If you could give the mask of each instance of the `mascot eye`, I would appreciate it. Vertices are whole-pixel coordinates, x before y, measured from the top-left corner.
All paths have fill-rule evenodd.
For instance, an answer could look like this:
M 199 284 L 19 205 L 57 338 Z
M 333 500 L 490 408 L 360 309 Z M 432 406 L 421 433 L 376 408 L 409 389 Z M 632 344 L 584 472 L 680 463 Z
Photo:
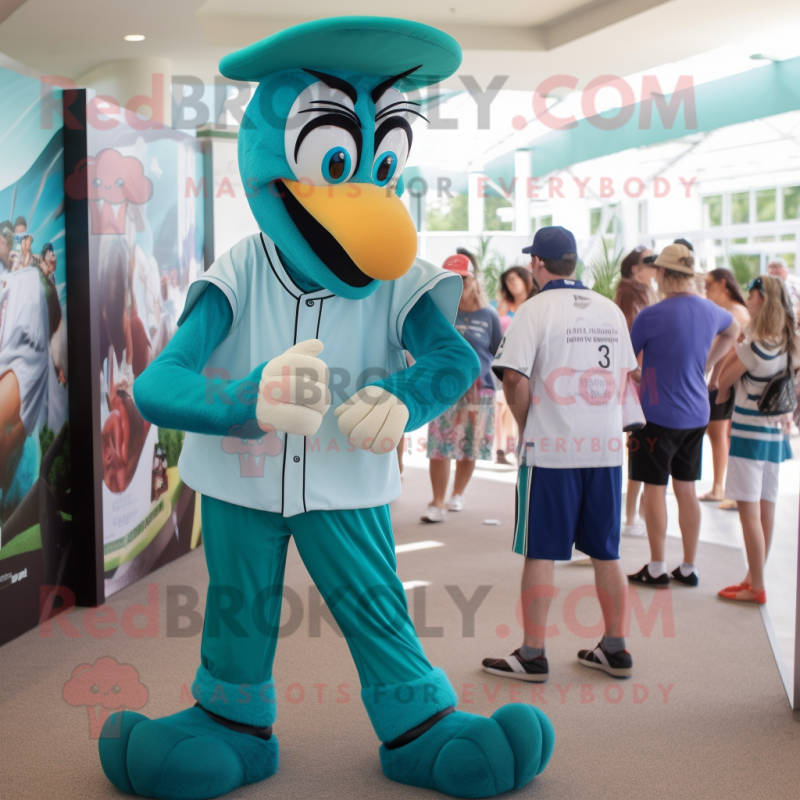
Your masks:
M 99 685 L 93 684 L 90 688 L 90 692 L 95 694 L 99 692 L 101 690 L 100 689 Z
M 355 169 L 356 142 L 350 132 L 339 127 L 323 125 L 310 130 L 303 135 L 297 152 L 295 172 L 298 180 L 308 182 L 316 186 L 343 183 L 350 179 Z
M 380 154 L 374 165 L 372 177 L 375 184 L 379 186 L 385 186 L 393 177 L 397 169 L 397 155 L 391 151 Z
M 409 143 L 406 131 L 401 127 L 395 127 L 388 131 L 378 144 L 376 148 L 376 153 L 372 169 L 372 181 L 379 186 L 394 186 L 399 178 L 404 168 L 409 149 Z
M 328 153 L 324 156 L 322 166 L 322 174 L 326 181 L 336 184 L 345 180 L 350 173 L 351 159 L 348 151 L 340 147 L 335 147 L 328 151 Z
M 98 187 L 99 187 L 103 184 L 102 179 L 98 178 L 94 178 L 92 182 L 93 186 Z
M 116 186 L 121 188 L 124 184 L 124 179 L 120 178 L 118 178 L 114 181 Z
M 120 693 L 121 691 L 121 686 L 117 684 L 115 684 L 112 688 L 112 692 L 116 694 Z

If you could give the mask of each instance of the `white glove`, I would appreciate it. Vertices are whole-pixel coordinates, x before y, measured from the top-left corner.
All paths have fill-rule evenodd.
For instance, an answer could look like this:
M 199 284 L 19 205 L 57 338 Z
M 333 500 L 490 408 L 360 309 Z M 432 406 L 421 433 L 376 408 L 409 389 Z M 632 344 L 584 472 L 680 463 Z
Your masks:
M 266 431 L 276 430 L 306 436 L 316 433 L 331 403 L 328 366 L 316 356 L 323 350 L 323 343 L 317 339 L 310 339 L 298 343 L 265 365 L 261 373 L 256 411 L 256 418 L 260 428 Z
M 408 408 L 394 395 L 380 387 L 370 386 L 361 389 L 335 410 L 340 431 L 344 436 L 353 441 L 356 448 L 368 450 L 376 454 L 386 454 L 394 451 L 402 439 L 409 416 Z

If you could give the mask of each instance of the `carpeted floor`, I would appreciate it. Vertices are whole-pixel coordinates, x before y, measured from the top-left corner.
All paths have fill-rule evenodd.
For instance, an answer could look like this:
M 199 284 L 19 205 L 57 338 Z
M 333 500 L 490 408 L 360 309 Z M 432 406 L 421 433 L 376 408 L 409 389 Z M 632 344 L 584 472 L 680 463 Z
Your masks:
M 520 628 L 514 615 L 521 560 L 509 551 L 514 487 L 477 479 L 470 488 L 467 510 L 438 526 L 417 523 L 429 495 L 426 473 L 407 469 L 404 496 L 394 506 L 397 544 L 434 540 L 445 546 L 399 553 L 398 570 L 403 581 L 429 582 L 408 594 L 430 660 L 447 671 L 462 700 L 461 708 L 486 715 L 507 701 L 541 702 L 553 720 L 558 737 L 549 769 L 518 795 L 546 800 L 581 798 L 768 799 L 796 796 L 800 785 L 800 725 L 793 721 L 757 608 L 731 605 L 715 598 L 715 590 L 742 577 L 742 554 L 735 548 L 705 544 L 700 551 L 701 587 L 663 592 L 639 591 L 640 617 L 634 614 L 629 646 L 637 668 L 633 680 L 617 681 L 575 664 L 576 650 L 597 642 L 598 607 L 594 599 L 578 599 L 592 580 L 591 569 L 574 563 L 557 566 L 558 593 L 551 620 L 558 630 L 548 647 L 551 679 L 535 698 L 530 686 L 488 676 L 479 667 L 482 656 L 507 654 L 520 643 Z M 77 668 L 106 655 L 135 668 L 149 695 L 143 712 L 157 717 L 184 708 L 199 654 L 199 626 L 182 636 L 168 628 L 167 592 L 203 596 L 207 579 L 202 549 L 150 576 L 159 593 L 157 636 L 133 637 L 128 619 L 89 627 L 81 609 L 67 616 L 74 627 L 72 638 L 56 625 L 49 637 L 35 630 L 0 649 L 0 797 L 21 800 L 122 797 L 103 777 L 90 731 L 90 708 L 67 704 L 63 688 Z M 299 598 L 293 611 L 284 606 L 285 629 L 297 628 L 280 640 L 275 670 L 280 705 L 276 732 L 281 744 L 281 770 L 272 779 L 230 795 L 237 798 L 432 798 L 433 794 L 388 782 L 380 772 L 376 741 L 358 696 L 357 677 L 345 643 L 309 605 L 310 580 L 292 547 L 286 581 Z M 148 602 L 146 581 L 111 597 L 109 620 L 122 620 L 125 609 Z M 646 541 L 623 540 L 623 564 L 630 572 L 646 561 Z M 453 599 L 471 598 L 480 586 L 491 587 L 474 616 L 474 630 Z M 679 542 L 669 539 L 669 567 L 680 561 Z M 658 618 L 645 616 L 655 598 L 662 604 Z M 482 525 L 484 518 L 500 518 L 501 526 Z

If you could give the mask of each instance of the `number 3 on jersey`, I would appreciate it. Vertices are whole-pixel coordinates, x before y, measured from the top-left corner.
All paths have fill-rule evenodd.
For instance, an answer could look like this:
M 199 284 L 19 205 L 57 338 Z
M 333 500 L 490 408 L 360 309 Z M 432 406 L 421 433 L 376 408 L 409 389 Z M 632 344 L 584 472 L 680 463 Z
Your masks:
M 598 347 L 598 351 L 602 354 L 603 358 L 598 362 L 599 366 L 604 369 L 607 369 L 610 365 L 609 347 L 604 344 Z

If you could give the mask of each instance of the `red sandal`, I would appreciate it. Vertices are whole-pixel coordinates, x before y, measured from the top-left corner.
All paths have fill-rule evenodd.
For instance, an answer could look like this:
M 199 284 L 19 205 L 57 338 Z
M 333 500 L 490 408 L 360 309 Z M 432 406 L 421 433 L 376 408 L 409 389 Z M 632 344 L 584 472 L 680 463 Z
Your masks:
M 764 588 L 757 593 L 755 593 L 752 586 L 747 584 L 734 591 L 728 591 L 724 589 L 719 592 L 719 596 L 725 599 L 740 602 L 747 602 L 761 605 L 767 603 L 766 592 Z M 738 596 L 741 591 L 750 591 L 754 596 L 750 598 L 742 598 Z

